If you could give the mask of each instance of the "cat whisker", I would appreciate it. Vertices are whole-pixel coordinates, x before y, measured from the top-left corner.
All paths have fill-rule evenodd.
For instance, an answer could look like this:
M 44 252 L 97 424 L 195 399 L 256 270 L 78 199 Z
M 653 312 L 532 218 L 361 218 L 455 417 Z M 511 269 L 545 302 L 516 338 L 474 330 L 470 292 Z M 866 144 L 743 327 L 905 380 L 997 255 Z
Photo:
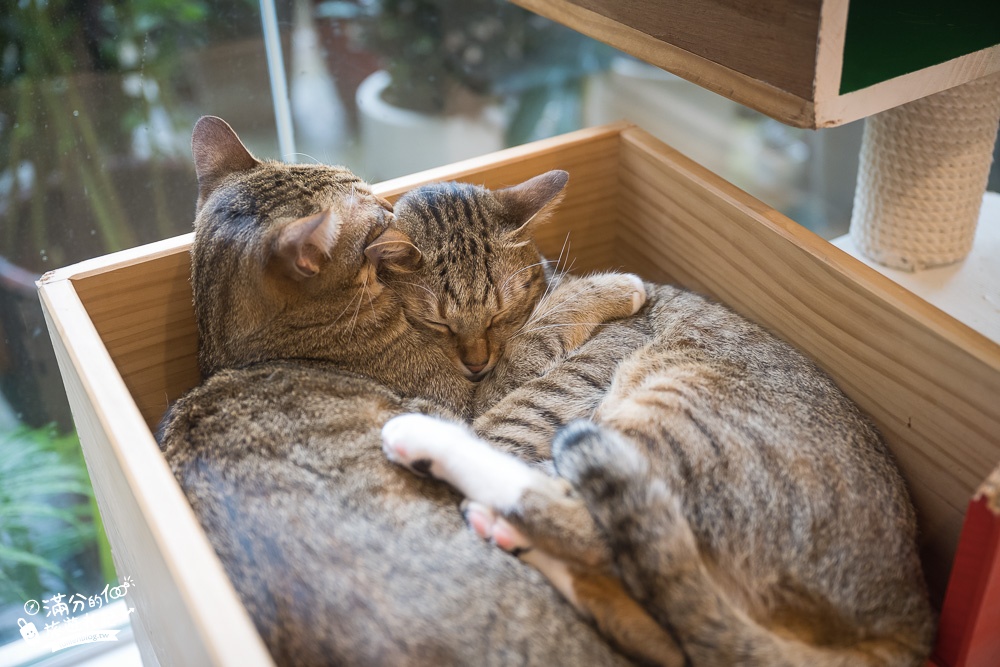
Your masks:
M 408 282 L 404 281 L 399 281 L 403 284 L 410 285 L 424 290 L 429 296 L 429 304 L 432 309 L 437 307 L 438 303 L 438 296 L 431 290 L 425 286 L 417 283 Z
M 366 287 L 365 292 L 367 294 L 370 306 L 372 310 L 373 316 L 377 317 L 376 311 L 374 307 L 374 302 L 372 296 L 371 291 L 367 289 L 367 277 L 365 287 Z
M 348 337 L 348 341 L 352 340 L 365 294 L 367 290 L 368 276 L 366 275 L 364 282 L 358 290 L 357 295 L 357 300 L 358 302 L 351 322 Z M 351 302 L 353 303 L 354 299 L 352 298 Z
M 498 291 L 505 293 L 506 289 L 510 282 L 512 280 L 521 273 L 536 267 L 544 266 L 544 260 L 524 267 L 509 276 L 502 284 Z M 547 293 L 551 286 L 547 286 L 546 293 Z
M 565 276 L 569 269 L 565 268 L 560 272 L 559 266 L 564 263 L 564 258 L 568 256 L 570 246 L 570 233 L 568 232 L 565 238 L 559 254 L 556 261 L 555 274 L 552 279 L 548 284 L 541 298 L 544 299 L 551 294 L 552 290 L 561 282 L 563 277 Z M 574 257 L 573 263 L 576 262 Z
M 540 302 L 541 308 L 536 307 L 536 309 L 522 327 L 523 328 L 539 322 L 547 317 L 572 310 L 575 308 L 571 300 L 565 298 L 551 303 Z
M 288 161 L 293 161 L 289 158 L 293 158 L 296 156 L 302 156 L 308 158 L 313 161 L 314 164 L 322 164 L 318 159 L 311 155 L 301 152 L 296 152 L 282 158 Z
M 333 326 L 337 324 L 347 311 L 349 311 L 354 304 L 354 297 L 351 297 L 351 300 L 347 302 L 347 304 L 337 317 L 327 324 L 323 326 L 324 330 L 333 328 Z

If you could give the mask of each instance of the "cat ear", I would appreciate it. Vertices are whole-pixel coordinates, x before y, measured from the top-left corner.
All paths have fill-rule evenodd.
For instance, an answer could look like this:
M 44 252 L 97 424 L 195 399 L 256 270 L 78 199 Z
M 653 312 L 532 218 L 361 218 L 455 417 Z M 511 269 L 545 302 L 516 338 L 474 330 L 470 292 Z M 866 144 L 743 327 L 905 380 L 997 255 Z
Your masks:
M 365 255 L 375 266 L 379 270 L 384 269 L 400 272 L 408 272 L 417 270 L 423 255 L 406 234 L 396 228 L 388 228 L 365 248 Z
M 231 127 L 223 119 L 213 116 L 203 116 L 196 122 L 192 134 L 192 151 L 199 187 L 197 210 L 199 210 L 224 177 L 232 173 L 248 170 L 261 164 L 245 147 Z
M 330 208 L 314 215 L 297 219 L 287 223 L 280 230 L 273 244 L 274 256 L 288 275 L 297 280 L 306 279 L 319 273 L 323 262 L 330 254 L 335 244 L 340 231 L 340 221 Z
M 514 217 L 514 226 L 509 236 L 521 236 L 531 232 L 534 227 L 546 218 L 548 213 L 561 201 L 569 175 L 565 170 L 552 170 L 514 186 L 494 191 L 494 195 L 498 197 L 506 208 Z

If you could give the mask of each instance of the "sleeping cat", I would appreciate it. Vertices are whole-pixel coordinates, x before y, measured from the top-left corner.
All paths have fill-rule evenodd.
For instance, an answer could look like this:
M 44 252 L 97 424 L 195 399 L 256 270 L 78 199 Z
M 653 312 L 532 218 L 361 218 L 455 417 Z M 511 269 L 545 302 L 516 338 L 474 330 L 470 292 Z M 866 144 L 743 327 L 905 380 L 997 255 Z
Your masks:
M 179 399 L 165 416 L 157 437 L 165 456 L 277 664 L 620 664 L 625 661 L 533 573 L 476 540 L 454 511 L 458 496 L 441 486 L 400 474 L 381 457 L 379 428 L 393 416 L 416 411 L 461 419 L 472 412 L 476 389 L 491 383 L 471 381 L 483 357 L 468 355 L 487 349 L 497 377 L 510 377 L 506 356 L 543 359 L 531 351 L 544 338 L 544 350 L 555 354 L 588 337 L 599 322 L 634 313 L 646 297 L 635 277 L 612 275 L 566 281 L 550 290 L 542 279 L 511 292 L 487 290 L 491 304 L 502 303 L 510 317 L 492 324 L 512 340 L 504 350 L 470 344 L 455 349 L 464 370 L 428 328 L 410 323 L 418 303 L 404 311 L 402 295 L 385 284 L 412 281 L 440 268 L 426 261 L 410 239 L 394 227 L 388 205 L 347 169 L 317 165 L 290 165 L 254 159 L 224 120 L 206 116 L 196 124 L 191 141 L 199 185 L 192 276 L 203 382 Z M 496 257 L 507 257 L 513 272 L 541 261 L 527 235 L 561 193 L 566 174 L 554 172 L 504 190 L 474 192 L 492 212 L 488 230 Z M 559 306 L 565 298 L 584 302 L 600 318 L 577 323 Z M 517 282 L 493 261 L 490 276 L 495 289 Z M 540 329 L 520 336 L 513 332 L 530 320 Z
M 425 415 L 404 415 L 387 422 L 382 434 L 387 458 L 420 474 L 446 481 L 465 495 L 464 515 L 475 532 L 534 566 L 587 618 L 624 651 L 647 663 L 670 665 L 919 665 L 929 655 L 934 625 L 915 544 L 916 522 L 907 490 L 879 433 L 827 376 L 791 347 L 720 305 L 672 286 L 650 287 L 650 303 L 635 317 L 602 329 L 543 375 L 504 397 L 489 395 L 484 404 L 494 406 L 476 419 L 473 429 Z M 558 479 L 528 465 L 553 457 Z M 409 216 L 397 205 L 399 227 L 409 233 Z M 450 211 L 461 217 L 462 203 L 451 202 Z

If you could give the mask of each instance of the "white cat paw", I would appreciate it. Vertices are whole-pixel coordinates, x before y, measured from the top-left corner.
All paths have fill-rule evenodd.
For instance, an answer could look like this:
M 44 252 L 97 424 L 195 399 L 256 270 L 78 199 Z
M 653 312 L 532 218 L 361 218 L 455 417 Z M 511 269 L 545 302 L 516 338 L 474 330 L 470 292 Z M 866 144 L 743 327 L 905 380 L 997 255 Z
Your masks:
M 406 414 L 395 417 L 387 422 L 382 428 L 383 452 L 390 461 L 406 468 L 419 475 L 445 479 L 442 468 L 443 461 L 454 444 L 474 437 L 463 427 L 440 419 L 421 414 Z
M 409 414 L 396 417 L 387 422 L 382 430 L 383 450 L 389 460 L 421 475 L 434 477 L 450 484 L 471 499 L 508 512 L 516 506 L 525 489 L 546 479 L 544 475 L 513 456 L 497 451 L 466 428 L 457 424 L 419 414 Z
M 633 288 L 632 295 L 632 314 L 635 314 L 647 301 L 647 295 L 644 282 L 640 277 L 634 274 L 625 274 L 632 284 Z

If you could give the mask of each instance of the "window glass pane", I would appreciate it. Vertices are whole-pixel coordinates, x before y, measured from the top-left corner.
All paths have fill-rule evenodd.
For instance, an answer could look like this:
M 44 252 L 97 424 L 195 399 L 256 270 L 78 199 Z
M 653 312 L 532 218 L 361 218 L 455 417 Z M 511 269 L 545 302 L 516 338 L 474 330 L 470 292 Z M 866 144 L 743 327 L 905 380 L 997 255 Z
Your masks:
M 850 215 L 862 123 L 816 133 L 789 127 L 502 0 L 284 0 L 277 3 L 287 75 L 289 104 L 298 160 L 346 163 L 367 179 L 377 181 L 583 127 L 627 118 L 731 181 L 826 237 L 845 234 Z
M 121 581 L 114 570 L 34 286 L 41 273 L 98 255 L 187 232 L 191 230 L 196 186 L 190 155 L 190 128 L 197 117 L 208 110 L 231 118 L 262 153 L 275 151 L 274 120 L 257 2 L 244 0 L 202 1 L 25 0 L 9 4 L 0 18 L 0 644 L 21 641 L 18 618 L 33 622 L 39 633 L 91 610 L 69 601 L 74 594 L 90 598 Z M 59 595 L 72 613 L 47 613 L 45 602 Z M 24 605 L 32 599 L 40 604 L 34 616 Z

